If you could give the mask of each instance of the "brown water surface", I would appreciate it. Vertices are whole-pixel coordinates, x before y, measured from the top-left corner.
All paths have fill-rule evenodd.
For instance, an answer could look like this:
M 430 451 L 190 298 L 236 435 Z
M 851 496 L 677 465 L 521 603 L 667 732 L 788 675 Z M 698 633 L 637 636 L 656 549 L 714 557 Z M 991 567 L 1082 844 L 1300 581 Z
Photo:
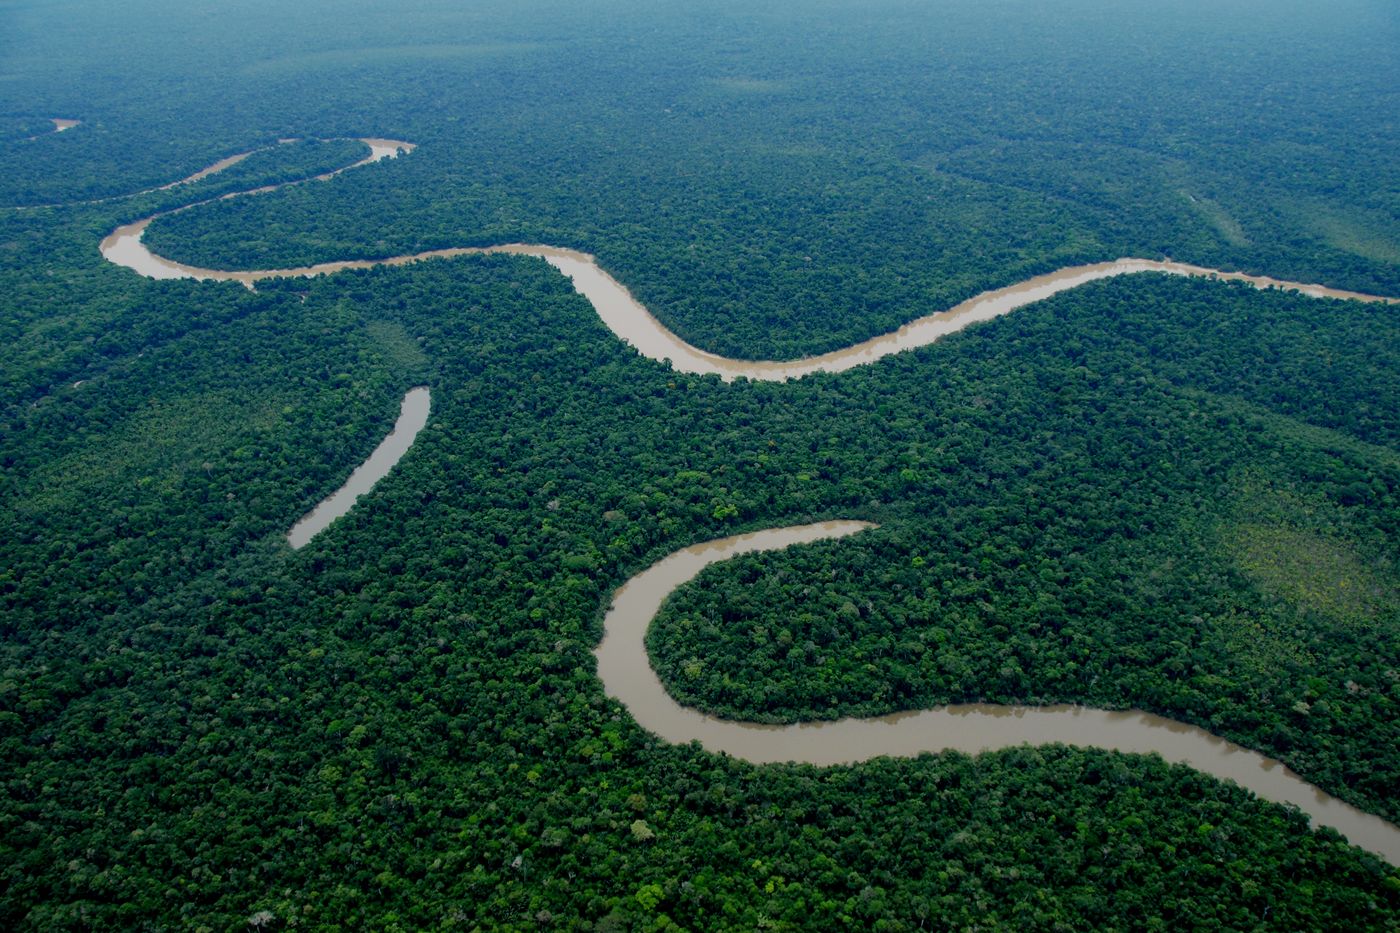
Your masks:
M 34 141 L 39 139 L 43 136 L 61 133 L 80 125 L 81 121 L 73 119 L 49 118 L 54 127 L 51 132 L 24 137 L 22 141 Z
M 288 534 L 289 545 L 294 549 L 299 549 L 336 520 L 348 512 L 358 498 L 371 490 L 405 455 L 428 420 L 430 409 L 430 393 L 427 387 L 417 387 L 407 392 L 402 401 L 400 414 L 393 429 L 362 464 L 355 469 L 342 487 L 321 502 L 309 513 L 295 524 Z
M 1334 828 L 1352 842 L 1400 865 L 1400 828 L 1324 793 L 1278 762 L 1193 726 L 1140 711 L 1109 711 L 1066 705 L 1036 707 L 965 704 L 877 717 L 778 725 L 723 720 L 680 705 L 667 693 L 651 665 L 645 645 L 646 630 L 670 594 L 712 564 L 738 556 L 853 535 L 876 526 L 860 521 L 834 521 L 772 529 L 706 542 L 676 551 L 629 580 L 615 592 L 604 622 L 604 638 L 595 650 L 599 675 L 608 694 L 622 702 L 642 727 L 672 743 L 700 742 L 708 751 L 727 754 L 758 764 L 798 762 L 824 766 L 855 763 L 882 756 L 911 757 L 930 752 L 957 751 L 969 754 L 1029 744 L 1059 743 L 1138 754 L 1153 754 L 1235 783 L 1270 801 L 1295 805 L 1317 824 Z
M 109 261 L 154 279 L 192 278 L 197 280 L 238 281 L 249 287 L 262 278 L 322 274 L 345 268 L 364 268 L 384 263 L 379 261 L 362 263 L 328 263 L 302 269 L 239 272 L 208 269 L 176 263 L 153 254 L 142 241 L 145 230 L 155 219 L 215 201 L 261 193 L 304 182 L 296 181 L 237 192 L 152 215 L 118 227 L 99 243 L 100 252 Z M 367 156 L 347 166 L 316 176 L 308 181 L 325 180 L 357 167 L 412 151 L 417 145 L 403 141 L 375 138 L 360 139 L 371 149 Z M 202 179 L 236 164 L 259 150 L 252 150 L 219 161 L 187 178 L 156 190 L 163 190 Z M 403 257 L 399 262 L 411 261 L 414 257 Z M 386 264 L 398 264 L 391 260 Z
M 233 155 L 218 161 L 207 167 L 198 171 L 188 177 L 139 193 L 148 193 L 152 191 L 162 191 L 185 185 L 194 183 L 223 171 L 241 162 L 257 152 L 265 151 L 262 149 L 256 149 Z
M 1140 711 L 1106 711 L 1074 706 L 959 705 L 873 718 L 777 726 L 721 720 L 678 705 L 665 691 L 652 668 L 644 644 L 645 631 L 667 596 L 710 564 L 738 555 L 850 535 L 874 526 L 847 521 L 766 530 L 681 549 L 631 579 L 615 593 L 597 655 L 599 674 L 609 695 L 621 701 L 643 727 L 672 742 L 699 741 L 705 748 L 761 763 L 794 761 L 823 766 L 949 750 L 974 753 L 1024 744 L 1061 743 L 1143 754 L 1153 753 L 1238 784 L 1267 799 L 1296 805 L 1318 824 L 1333 827 L 1355 843 L 1400 865 L 1400 828 L 1323 793 L 1279 763 L 1197 728 Z M 1258 288 L 1281 288 L 1316 297 L 1394 303 L 1394 299 L 1159 260 L 1129 258 L 1068 268 L 980 294 L 948 310 L 916 319 L 895 331 L 834 352 L 792 361 L 754 361 L 725 358 L 690 346 L 665 327 L 588 254 L 560 247 L 521 243 L 442 249 L 372 260 L 333 261 L 295 268 L 236 271 L 182 265 L 152 254 L 141 237 L 155 215 L 115 229 L 99 246 L 106 259 L 149 277 L 237 281 L 250 287 L 263 278 L 305 276 L 477 254 L 506 253 L 542 258 L 568 277 L 615 335 L 651 360 L 668 361 L 678 372 L 781 381 L 820 372 L 837 373 L 934 342 L 944 336 L 1095 280 L 1130 274 L 1155 273 L 1242 281 Z M 341 514 L 405 453 L 427 416 L 427 389 L 410 391 L 395 430 L 346 485 L 293 528 L 289 540 L 297 548 Z M 321 178 L 412 149 L 411 143 L 367 138 L 369 157 Z
M 379 259 L 336 261 L 291 268 L 248 271 L 219 270 L 183 265 L 154 255 L 140 241 L 151 217 L 117 229 L 101 244 L 102 253 L 110 260 L 149 277 L 239 281 L 250 287 L 263 278 L 312 276 L 352 269 L 402 265 L 429 259 L 501 253 L 540 257 L 564 274 L 614 334 L 648 358 L 668 362 L 678 373 L 715 374 L 727 381 L 740 377 L 763 381 L 784 381 L 820 372 L 837 373 L 874 362 L 888 355 L 929 345 L 943 337 L 1093 281 L 1130 274 L 1155 273 L 1244 282 L 1256 288 L 1292 290 L 1312 297 L 1395 303 L 1397 299 L 1202 267 L 1170 261 L 1127 258 L 1066 268 L 1007 287 L 986 291 L 947 310 L 919 318 L 891 332 L 830 353 L 788 361 L 759 361 L 728 358 L 693 347 L 669 330 L 588 254 L 561 247 L 520 243 L 481 247 L 446 248 Z

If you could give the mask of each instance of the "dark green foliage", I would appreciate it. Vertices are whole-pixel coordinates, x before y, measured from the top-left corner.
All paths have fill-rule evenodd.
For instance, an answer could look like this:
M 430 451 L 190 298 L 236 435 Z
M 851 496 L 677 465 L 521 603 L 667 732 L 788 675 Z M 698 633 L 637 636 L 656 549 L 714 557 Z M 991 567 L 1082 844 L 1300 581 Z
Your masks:
M 877 533 L 720 568 L 683 593 L 655 633 L 663 672 L 695 655 L 742 681 L 732 697 L 692 685 L 695 702 L 755 717 L 868 712 L 954 699 L 1074 700 L 1155 708 L 1287 759 L 1310 780 L 1375 812 L 1397 817 L 1395 573 L 1400 436 L 1394 312 L 1150 275 L 1103 283 L 863 370 L 780 386 L 678 376 L 618 342 L 560 276 L 537 259 L 470 258 L 261 286 L 144 280 L 101 262 L 96 243 L 118 223 L 241 185 L 313 174 L 357 148 L 340 143 L 271 149 L 195 189 L 0 217 L 0 928 L 335 929 L 970 929 L 1392 929 L 1400 924 L 1400 874 L 1288 810 L 1159 759 L 1053 746 L 832 768 L 758 767 L 655 740 L 602 692 L 591 655 L 610 590 L 676 547 L 735 531 L 837 516 L 880 521 Z M 1396 88 L 1390 15 L 1358 0 L 1339 14 L 1241 3 L 1205 32 L 1189 17 L 1103 17 L 1098 5 L 837 3 L 769 13 L 726 3 L 659 12 L 653 4 L 414 5 L 410 13 L 361 0 L 336 6 L 85 4 L 5 10 L 7 141 L 36 113 L 83 118 L 81 128 L 0 149 L 3 203 L 130 195 L 281 137 L 399 136 L 422 144 L 413 156 L 278 193 L 205 206 L 162 221 L 150 234 L 163 250 L 233 268 L 520 239 L 588 248 L 687 337 L 711 349 L 764 357 L 838 345 L 1037 271 L 1123 252 L 1152 252 L 1397 293 L 1394 124 L 1379 120 Z M 383 437 L 406 388 L 430 385 L 434 414 L 412 450 L 369 497 L 300 552 L 286 548 L 284 532 Z
M 1079 492 L 1072 507 L 1036 497 L 1074 572 L 1040 582 L 1046 600 L 1105 599 L 1083 583 L 1141 557 L 1128 532 L 1164 511 L 1121 498 L 1122 515 L 1085 509 L 1125 489 L 1082 451 L 1123 441 L 1125 418 L 1155 427 L 1112 462 L 1155 463 L 1192 449 L 1169 488 L 1191 490 L 1296 440 L 1249 428 L 1269 416 L 1231 413 L 1228 400 L 1199 404 L 1112 342 L 1079 360 L 1049 346 L 1012 354 L 1017 331 L 1050 339 L 1076 320 L 1088 336 L 1094 317 L 1066 299 L 861 372 L 779 386 L 675 377 L 619 345 L 558 276 L 537 260 L 468 259 L 272 286 L 265 297 L 232 290 L 231 298 L 272 305 L 221 337 L 202 332 L 179 345 L 251 355 L 272 394 L 298 383 L 298 368 L 261 359 L 250 329 L 312 337 L 343 352 L 379 334 L 353 382 L 394 376 L 434 386 L 434 422 L 376 495 L 293 558 L 275 539 L 308 502 L 314 467 L 355 463 L 356 451 L 322 452 L 306 429 L 274 429 L 293 449 L 237 482 L 234 501 L 208 495 L 247 428 L 233 421 L 200 443 L 219 466 L 214 477 L 192 465 L 160 487 L 121 484 L 135 508 L 176 519 L 153 539 L 133 538 L 102 499 L 70 505 L 61 535 L 83 555 L 115 531 L 124 548 L 95 554 L 140 601 L 77 628 L 99 587 L 11 589 L 7 618 L 32 608 L 36 620 L 10 639 L 8 706 L 19 717 L 10 761 L 17 879 L 77 860 L 76 885 L 99 876 L 115 903 L 138 902 L 147 878 L 186 877 L 190 915 L 225 920 L 264 906 L 344 922 L 396 913 L 407 927 L 436 924 L 456 908 L 493 925 L 544 909 L 561 916 L 645 915 L 635 891 L 658 883 L 666 913 L 684 924 L 745 926 L 745 917 L 813 911 L 832 927 L 867 916 L 959 918 L 972 901 L 1018 925 L 1071 915 L 1087 926 L 1142 915 L 1241 924 L 1255 903 L 1310 926 L 1330 919 L 1383 927 L 1365 904 L 1382 895 L 1359 867 L 1328 867 L 1340 854 L 1283 829 L 1279 808 L 1240 801 L 1217 783 L 1140 759 L 1054 750 L 820 771 L 723 766 L 731 777 L 695 777 L 707 755 L 657 746 L 604 702 L 588 655 L 607 588 L 679 543 L 725 532 L 714 503 L 734 503 L 743 522 L 853 514 L 885 522 L 876 539 L 840 544 L 838 567 L 853 566 L 852 550 L 879 562 L 961 548 L 1012 584 L 1020 575 L 985 551 L 979 530 L 1026 506 L 1025 477 Z M 1160 296 L 1214 290 L 1220 307 L 1272 304 L 1280 316 L 1317 307 L 1202 283 L 1150 278 L 1095 288 L 1083 302 L 1131 304 L 1133 284 Z M 1162 638 L 1149 629 L 1145 643 L 1099 635 L 1083 660 L 1107 670 L 1130 698 Z M 336 393 L 335 369 L 325 371 L 323 416 L 354 413 L 370 434 L 393 416 L 391 393 L 374 408 Z M 12 888 L 42 926 L 60 922 L 83 886 L 40 893 L 27 882 Z M 148 353 L 121 377 L 130 422 L 162 364 Z M 944 828 L 917 787 L 950 769 L 961 776 L 944 805 L 956 817 Z M 1190 794 L 1151 790 L 1155 780 L 1186 781 L 1237 801 L 1207 817 Z M 1230 872 L 1199 874 L 1198 847 L 1223 825 Z M 1075 403 L 1040 387 L 1088 362 L 1097 372 Z M 969 655 L 1003 651 L 1004 631 L 975 625 L 959 633 Z M 1158 593 L 1177 594 L 1199 568 L 1189 539 Z M 121 835 L 124 872 L 82 854 L 109 830 Z M 946 459 L 930 487 L 902 475 L 919 449 Z M 1270 863 L 1283 855 L 1339 903 L 1329 908 Z M 171 547 L 186 561 L 143 583 L 126 574 Z M 984 810 L 989 799 L 1016 799 L 1034 786 L 1036 818 Z M 213 540 L 247 542 L 214 573 L 196 574 Z M 962 516 L 964 538 L 929 537 L 928 514 Z M 267 853 L 251 877 L 220 866 L 250 845 Z M 1385 711 L 1348 741 L 1383 745 Z M 81 821 L 92 800 L 121 800 L 99 826 Z M 1045 836 L 1078 855 L 1056 854 L 1023 834 L 1046 818 Z M 1105 884 L 1135 892 L 1109 907 L 1086 893 Z M 262 877 L 299 894 L 248 900 Z M 1046 649 L 1062 641 L 1050 628 L 1021 637 Z M 210 387 L 190 379 L 186 399 L 208 405 Z M 21 550 L 10 547 L 19 586 L 31 576 Z M 628 829 L 640 817 L 658 838 L 641 844 Z M 903 606 L 905 592 L 892 580 L 881 605 Z M 413 838 L 428 848 L 405 861 L 398 847 Z M 429 362 L 394 348 L 406 333 Z M 1021 884 L 985 886 L 1013 868 Z M 1102 846 L 1124 846 L 1133 858 L 1104 857 Z M 229 370 L 216 354 L 195 372 Z M 70 564 L 51 550 L 45 574 Z M 1371 891 L 1348 908 L 1352 884 Z M 1082 528 L 1056 517 L 1072 508 Z M 971 675 L 960 690 L 985 692 Z M 995 445 L 978 437 L 998 424 Z
M 475 90 L 468 112 L 415 122 L 412 138 L 426 145 L 407 164 L 346 179 L 334 194 L 300 189 L 255 202 L 233 202 L 163 220 L 149 235 L 164 254 L 200 265 L 293 266 L 334 258 L 372 258 L 444 247 L 520 241 L 575 247 L 592 253 L 683 338 L 730 356 L 767 359 L 831 350 L 888 330 L 983 290 L 1071 264 L 1130 256 L 1161 256 L 1374 292 L 1400 293 L 1400 174 L 1385 149 L 1400 146 L 1394 125 L 1373 120 L 1382 99 L 1394 102 L 1395 43 L 1374 52 L 1390 66 L 1352 67 L 1316 38 L 1336 25 L 1312 22 L 1242 46 L 1226 23 L 1248 11 L 1209 12 L 1220 34 L 1146 14 L 1103 17 L 1090 8 L 1048 11 L 1017 2 L 994 14 L 965 3 L 922 11 L 862 4 L 799 16 L 704 17 L 707 31 L 693 31 L 687 16 L 645 18 L 647 32 L 624 65 L 598 49 L 625 45 L 632 25 L 609 23 L 604 34 L 548 50 L 519 50 L 469 78 Z M 1274 75 L 1268 107 L 1258 101 L 1262 74 Z M 1061 37 L 1051 48 L 1031 37 L 1038 29 Z M 1346 41 L 1370 44 L 1353 26 Z
M 1396 817 L 1400 790 L 1397 678 L 1386 661 L 1400 653 L 1400 554 L 1394 546 L 1400 478 L 1393 360 L 1385 349 L 1400 341 L 1400 320 L 1390 310 L 1148 277 L 1089 286 L 946 341 L 940 359 L 954 372 L 976 374 L 964 385 L 931 384 L 927 372 L 847 374 L 842 390 L 858 395 L 867 379 L 888 393 L 853 434 L 830 440 L 819 455 L 827 468 L 857 451 L 879 450 L 869 467 L 884 471 L 883 529 L 870 544 L 855 540 L 734 561 L 677 596 L 652 629 L 649 645 L 669 689 L 683 701 L 733 718 L 775 721 L 876 714 L 953 702 L 1079 702 L 1106 708 L 1140 707 L 1197 724 L 1281 759 L 1332 791 Z M 1386 446 L 1363 444 L 1311 422 L 1347 430 Z M 1314 381 L 1298 375 L 1325 355 L 1329 362 Z

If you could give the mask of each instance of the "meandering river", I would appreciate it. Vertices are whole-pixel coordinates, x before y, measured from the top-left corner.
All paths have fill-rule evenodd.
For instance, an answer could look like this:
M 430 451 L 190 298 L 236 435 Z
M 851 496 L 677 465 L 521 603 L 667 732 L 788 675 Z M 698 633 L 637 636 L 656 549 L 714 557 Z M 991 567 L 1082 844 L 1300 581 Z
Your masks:
M 358 167 L 412 151 L 417 145 L 404 141 L 374 138 L 359 138 L 370 150 L 367 156 L 347 166 L 306 179 L 231 193 L 154 214 L 117 228 L 100 242 L 99 249 L 108 261 L 154 279 L 191 278 L 201 280 L 238 281 L 250 287 L 259 279 L 314 274 L 339 270 L 335 268 L 312 267 L 305 270 L 275 270 L 263 272 L 222 272 L 183 265 L 158 257 L 141 242 L 145 231 L 155 219 L 213 202 L 267 192 L 311 181 L 322 181 Z M 164 190 L 198 181 L 225 170 L 254 154 L 270 148 L 265 147 L 227 157 L 185 178 L 162 187 L 137 193 Z M 296 141 L 283 139 L 279 144 Z
M 1279 763 L 1192 726 L 1137 711 L 1113 712 L 1073 706 L 1011 707 L 982 704 L 946 707 L 881 717 L 778 726 L 721 720 L 679 705 L 667 694 L 652 668 L 644 645 L 645 630 L 669 594 L 709 565 L 733 556 L 851 535 L 874 526 L 864 522 L 844 521 L 771 529 L 683 548 L 632 578 L 614 594 L 597 654 L 599 675 L 607 692 L 622 702 L 643 727 L 672 742 L 700 741 L 706 748 L 758 763 L 794 761 L 826 765 L 950 750 L 974 753 L 1024 744 L 1063 743 L 1134 753 L 1155 753 L 1241 785 L 1266 799 L 1296 805 L 1318 824 L 1335 828 L 1352 842 L 1400 865 L 1400 828 L 1338 800 L 1307 783 Z M 724 358 L 687 344 L 663 325 L 588 254 L 554 246 L 515 243 L 483 248 L 450 248 L 378 259 L 320 263 L 302 267 L 248 271 L 212 269 L 180 264 L 153 254 L 141 238 L 157 214 L 117 228 L 99 245 L 104 258 L 148 277 L 238 281 L 251 288 L 260 279 L 328 274 L 344 270 L 484 253 L 507 253 L 540 257 L 567 276 L 618 338 L 653 360 L 668 361 L 676 371 L 781 382 L 819 372 L 837 373 L 931 343 L 951 333 L 1095 280 L 1130 274 L 1155 273 L 1240 281 L 1259 288 L 1282 288 L 1317 297 L 1395 303 L 1394 299 L 1159 260 L 1129 258 L 1068 268 L 980 294 L 948 310 L 921 317 L 895 331 L 834 352 L 792 361 L 755 361 Z M 298 548 L 341 515 L 398 461 L 426 422 L 429 405 L 427 388 L 409 391 L 396 427 L 344 486 L 293 527 L 288 542 Z M 370 156 L 322 178 L 414 148 L 402 141 L 369 139 Z M 236 155 L 185 181 L 195 180 L 241 159 Z M 234 197 L 282 187 L 271 186 L 223 197 Z
M 848 764 L 882 756 L 911 757 L 924 753 L 953 750 L 971 754 L 1025 744 L 1063 743 L 1140 754 L 1154 753 L 1247 788 L 1265 799 L 1296 805 L 1320 825 L 1331 826 L 1353 843 L 1400 865 L 1400 827 L 1336 799 L 1298 777 L 1284 765 L 1196 727 L 1140 711 L 1109 711 L 1066 705 L 1032 707 L 968 704 L 884 716 L 782 725 L 759 724 L 720 719 L 678 704 L 667 692 L 652 667 L 644 642 L 648 627 L 670 594 L 710 565 L 738 556 L 853 535 L 877 526 L 857 521 L 835 521 L 772 529 L 711 541 L 678 550 L 635 576 L 616 591 L 604 622 L 604 638 L 595 650 L 599 674 L 607 693 L 623 703 L 642 727 L 674 743 L 698 741 L 707 749 L 758 763 L 797 761 L 819 765 Z
M 180 264 L 151 253 L 141 239 L 153 216 L 116 229 L 100 246 L 108 260 L 153 278 L 184 278 L 240 282 L 250 287 L 265 278 L 312 276 L 352 269 L 402 265 L 429 259 L 501 253 L 540 257 L 567 276 L 613 333 L 644 356 L 669 363 L 676 372 L 719 375 L 727 381 L 741 376 L 752 380 L 784 381 L 820 372 L 837 373 L 874 362 L 889 355 L 923 347 L 976 323 L 989 321 L 1023 307 L 1096 280 L 1132 274 L 1154 273 L 1237 281 L 1257 287 L 1290 290 L 1316 297 L 1395 303 L 1397 299 L 1211 269 L 1172 261 L 1125 258 L 1110 262 L 1069 267 L 1007 287 L 986 291 L 947 310 L 918 318 L 892 332 L 825 354 L 789 361 L 761 361 L 726 358 L 690 345 L 663 325 L 589 254 L 554 246 L 516 243 L 485 247 L 447 248 L 372 260 L 335 261 L 293 268 L 245 271 L 221 270 Z

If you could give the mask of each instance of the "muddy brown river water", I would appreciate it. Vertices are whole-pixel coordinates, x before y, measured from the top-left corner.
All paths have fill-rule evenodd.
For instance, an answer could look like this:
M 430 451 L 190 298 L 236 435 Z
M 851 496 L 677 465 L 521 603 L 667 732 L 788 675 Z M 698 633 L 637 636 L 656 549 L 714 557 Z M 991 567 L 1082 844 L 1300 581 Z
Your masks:
M 294 549 L 302 548 L 317 534 L 348 512 L 358 498 L 367 493 L 390 472 L 412 445 L 418 434 L 426 425 L 430 411 L 430 393 L 428 387 L 416 387 L 408 392 L 402 400 L 400 414 L 393 429 L 364 462 L 357 467 L 340 489 L 322 501 L 309 513 L 294 525 L 288 534 L 289 545 Z
M 1351 841 L 1400 865 L 1400 828 L 1334 798 L 1298 777 L 1282 764 L 1191 725 L 1136 710 L 1110 711 L 1070 705 L 1039 706 L 957 705 L 870 718 L 856 718 L 785 725 L 757 724 L 720 719 L 680 705 L 667 693 L 651 665 L 644 640 L 649 625 L 670 594 L 712 564 L 738 556 L 853 535 L 877 526 L 857 521 L 834 521 L 809 525 L 775 528 L 699 544 L 678 550 L 630 579 L 615 592 L 604 622 L 605 634 L 596 651 L 599 675 L 608 694 L 621 701 L 644 728 L 674 743 L 697 741 L 707 749 L 758 763 L 797 761 L 818 765 L 850 764 L 881 756 L 912 757 L 926 752 L 958 751 L 970 754 L 1026 744 L 1064 743 L 1141 754 L 1154 754 L 1244 786 L 1265 799 L 1296 805 L 1318 824 L 1334 828 Z
M 1334 798 L 1299 778 L 1283 765 L 1198 728 L 1139 711 L 1107 711 L 1075 706 L 962 705 L 877 717 L 779 726 L 722 720 L 679 705 L 665 691 L 650 664 L 643 640 L 648 626 L 668 596 L 710 564 L 735 556 L 853 535 L 874 526 L 855 520 L 776 528 L 683 548 L 635 576 L 615 592 L 597 654 L 599 675 L 608 694 L 620 700 L 643 727 L 671 742 L 699 741 L 705 748 L 761 764 L 793 761 L 821 765 L 849 764 L 881 756 L 908 756 L 950 750 L 974 753 L 1026 744 L 1061 743 L 1160 756 L 1237 783 L 1265 799 L 1295 805 L 1319 825 L 1332 826 L 1352 842 L 1400 865 L 1400 828 Z M 837 373 L 928 344 L 957 331 L 1095 280 L 1131 274 L 1167 274 L 1245 282 L 1257 288 L 1281 288 L 1316 297 L 1395 303 L 1396 299 L 1158 260 L 1129 258 L 1068 268 L 980 294 L 952 308 L 916 319 L 895 331 L 831 353 L 788 362 L 727 359 L 687 344 L 662 324 L 588 254 L 554 246 L 515 243 L 482 248 L 450 248 L 372 260 L 329 262 L 294 268 L 259 270 L 222 270 L 183 265 L 154 255 L 141 240 L 156 215 L 117 228 L 99 245 L 104 258 L 147 277 L 241 282 L 251 288 L 262 278 L 325 275 L 340 271 L 486 253 L 507 253 L 541 258 L 567 276 L 618 338 L 652 360 L 667 361 L 678 372 L 781 382 L 820 372 Z M 430 406 L 427 388 L 409 391 L 396 428 L 346 483 L 292 529 L 288 542 L 298 548 L 344 513 L 399 461 L 426 422 Z M 369 157 L 321 178 L 414 149 L 403 141 L 368 139 Z M 236 155 L 185 181 L 203 177 L 242 158 Z

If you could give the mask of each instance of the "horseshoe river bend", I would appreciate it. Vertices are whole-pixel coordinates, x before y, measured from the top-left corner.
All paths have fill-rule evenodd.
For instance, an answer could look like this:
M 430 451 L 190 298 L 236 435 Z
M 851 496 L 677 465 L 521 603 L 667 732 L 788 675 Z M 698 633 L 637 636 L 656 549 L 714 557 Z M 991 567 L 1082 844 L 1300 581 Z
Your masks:
M 1334 828 L 1352 842 L 1400 865 L 1400 828 L 1334 798 L 1299 778 L 1281 764 L 1196 727 L 1138 711 L 1110 711 L 1074 706 L 1002 706 L 975 704 L 900 713 L 889 716 L 781 726 L 722 720 L 679 705 L 667 693 L 652 668 L 644 643 L 647 628 L 670 594 L 712 564 L 737 556 L 856 535 L 873 526 L 853 520 L 774 528 L 682 548 L 632 578 L 615 592 L 605 619 L 605 636 L 596 650 L 598 672 L 608 694 L 620 700 L 643 727 L 672 743 L 699 741 L 705 748 L 759 763 L 797 761 L 823 766 L 949 750 L 974 753 L 1024 744 L 1061 743 L 1160 756 L 1241 785 L 1265 799 L 1297 806 L 1317 824 Z M 540 258 L 565 275 L 618 338 L 648 358 L 668 362 L 678 372 L 781 382 L 819 372 L 837 373 L 934 342 L 946 335 L 1098 279 L 1150 273 L 1243 281 L 1256 287 L 1288 289 L 1316 297 L 1394 303 L 1392 299 L 1160 260 L 1132 258 L 1067 268 L 975 296 L 953 308 L 917 319 L 892 332 L 828 354 L 790 361 L 752 361 L 720 357 L 690 345 L 671 332 L 586 253 L 555 246 L 519 243 L 435 250 L 374 260 L 331 262 L 296 268 L 236 271 L 185 266 L 156 255 L 141 240 L 157 214 L 117 228 L 99 244 L 106 260 L 148 277 L 240 282 L 251 289 L 261 279 L 331 274 L 343 270 L 490 253 L 505 253 Z M 294 548 L 329 526 L 392 469 L 429 418 L 428 390 L 419 386 L 407 394 L 400 423 L 342 489 L 332 493 L 288 534 Z M 396 140 L 365 139 L 371 154 L 339 171 L 413 151 L 414 145 Z M 205 177 L 239 160 L 223 160 L 193 178 Z M 272 188 L 261 188 L 224 197 L 255 194 Z

